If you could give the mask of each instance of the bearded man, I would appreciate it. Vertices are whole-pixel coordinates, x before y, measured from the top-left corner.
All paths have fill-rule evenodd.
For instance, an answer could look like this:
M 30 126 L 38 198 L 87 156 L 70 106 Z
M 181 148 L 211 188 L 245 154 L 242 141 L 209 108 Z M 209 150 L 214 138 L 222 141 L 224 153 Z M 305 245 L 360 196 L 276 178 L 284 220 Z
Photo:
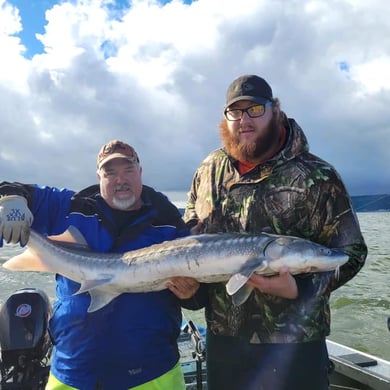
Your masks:
M 207 365 L 209 390 L 298 390 L 328 390 L 328 373 L 329 361 L 325 339 L 330 332 L 330 294 L 355 276 L 364 265 L 368 252 L 350 198 L 338 173 L 330 164 L 310 153 L 305 135 L 295 120 L 287 117 L 281 110 L 279 100 L 274 98 L 270 85 L 258 75 L 245 75 L 235 79 L 228 88 L 220 130 L 223 147 L 210 153 L 196 171 L 189 194 L 184 218 L 189 226 L 203 223 L 204 233 L 229 232 L 247 232 L 253 234 L 264 232 L 301 237 L 344 252 L 349 256 L 349 261 L 341 267 L 338 277 L 332 272 L 291 275 L 287 268 L 275 277 L 264 277 L 254 274 L 247 283 L 255 287 L 248 300 L 240 306 L 235 306 L 223 283 L 202 285 L 195 296 L 199 307 L 205 307 L 207 326 Z

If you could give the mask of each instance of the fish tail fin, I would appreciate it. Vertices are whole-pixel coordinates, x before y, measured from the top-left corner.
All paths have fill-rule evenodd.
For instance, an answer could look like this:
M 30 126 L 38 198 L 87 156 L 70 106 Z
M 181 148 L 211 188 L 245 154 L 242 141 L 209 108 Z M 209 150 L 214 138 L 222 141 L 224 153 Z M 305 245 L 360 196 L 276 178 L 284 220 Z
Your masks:
M 56 241 L 63 243 L 72 243 L 80 245 L 78 246 L 83 246 L 88 247 L 88 244 L 86 240 L 82 234 L 75 226 L 71 225 L 70 225 L 66 231 L 58 235 L 54 235 L 47 237 L 51 240 Z
M 41 256 L 37 254 L 34 250 L 29 248 L 27 242 L 27 247 L 24 252 L 9 259 L 3 264 L 3 268 L 14 271 L 29 271 L 52 272 L 52 271 Z M 69 226 L 65 232 L 59 235 L 55 235 L 47 237 L 49 240 L 54 241 L 65 248 L 88 249 L 88 245 L 85 239 L 79 230 L 73 226 Z
M 3 268 L 14 271 L 36 271 L 51 272 L 47 267 L 42 261 L 40 257 L 32 251 L 27 248 L 24 252 L 9 259 L 3 264 Z

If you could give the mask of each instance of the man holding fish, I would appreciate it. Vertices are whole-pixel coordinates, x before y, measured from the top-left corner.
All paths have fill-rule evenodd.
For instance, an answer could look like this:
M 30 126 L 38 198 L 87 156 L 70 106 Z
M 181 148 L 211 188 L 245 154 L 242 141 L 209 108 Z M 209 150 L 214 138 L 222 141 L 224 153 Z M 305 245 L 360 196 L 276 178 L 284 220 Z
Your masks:
M 288 269 L 282 269 L 278 276 L 266 277 L 256 274 L 243 275 L 243 279 L 250 277 L 248 284 L 256 289 L 242 305 L 236 305 L 222 283 L 202 284 L 195 297 L 200 307 L 205 306 L 207 325 L 207 352 L 208 390 L 328 390 L 328 357 L 325 338 L 330 333 L 330 314 L 329 301 L 330 293 L 353 278 L 365 264 L 367 249 L 350 198 L 340 177 L 332 166 L 311 153 L 304 133 L 294 119 L 288 118 L 281 109 L 279 100 L 274 97 L 270 85 L 258 75 L 244 75 L 233 81 L 228 89 L 220 129 L 223 148 L 214 151 L 201 163 L 194 176 L 184 217 L 189 226 L 203 222 L 203 233 L 232 232 L 245 232 L 258 235 L 263 232 L 301 237 L 331 248 L 337 248 L 349 256 L 348 262 L 341 267 L 338 274 L 332 272 L 292 275 Z
M 92 313 L 87 311 L 93 299 L 100 296 L 94 293 L 98 282 L 104 285 L 104 281 L 88 280 L 90 290 L 80 291 L 80 283 L 57 273 L 56 299 L 53 309 L 53 316 L 50 321 L 50 331 L 55 348 L 51 364 L 51 372 L 46 389 L 54 390 L 79 389 L 83 390 L 110 389 L 122 390 L 132 388 L 139 390 L 168 389 L 185 389 L 185 384 L 179 361 L 177 341 L 181 325 L 181 298 L 189 298 L 200 285 L 191 278 L 179 278 L 173 291 L 177 296 L 167 289 L 148 293 L 121 294 L 107 304 Z M 114 139 L 102 147 L 97 158 L 97 176 L 100 183 L 76 193 L 70 190 L 6 182 L 0 183 L 0 246 L 3 240 L 24 245 L 28 242 L 30 227 L 40 234 L 52 236 L 62 233 L 70 226 L 76 227 L 90 250 L 97 252 L 124 252 L 141 248 L 190 234 L 178 210 L 165 196 L 142 184 L 142 170 L 137 153 L 130 145 Z

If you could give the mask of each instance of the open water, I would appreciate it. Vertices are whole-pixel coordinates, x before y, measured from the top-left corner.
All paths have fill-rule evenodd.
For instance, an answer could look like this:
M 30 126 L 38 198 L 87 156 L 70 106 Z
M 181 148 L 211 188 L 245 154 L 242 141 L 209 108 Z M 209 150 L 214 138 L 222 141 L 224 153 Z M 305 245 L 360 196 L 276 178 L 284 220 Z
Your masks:
M 362 231 L 369 249 L 366 265 L 354 279 L 334 292 L 331 299 L 332 317 L 332 323 L 330 339 L 357 349 L 385 359 L 390 361 L 390 333 L 387 327 L 387 319 L 390 315 L 390 212 L 376 212 L 374 213 L 358 213 Z M 35 287 L 43 290 L 54 300 L 55 283 L 53 275 L 33 272 L 14 272 L 5 270 L 0 267 L 0 304 L 4 302 L 11 293 L 18 289 L 26 287 Z M 5 245 L 0 251 L 0 263 L 20 252 L 20 247 L 13 245 Z M 204 326 L 203 311 L 194 312 L 190 311 L 184 311 L 185 317 Z M 184 207 L 174 195 L 170 198 L 180 207 Z

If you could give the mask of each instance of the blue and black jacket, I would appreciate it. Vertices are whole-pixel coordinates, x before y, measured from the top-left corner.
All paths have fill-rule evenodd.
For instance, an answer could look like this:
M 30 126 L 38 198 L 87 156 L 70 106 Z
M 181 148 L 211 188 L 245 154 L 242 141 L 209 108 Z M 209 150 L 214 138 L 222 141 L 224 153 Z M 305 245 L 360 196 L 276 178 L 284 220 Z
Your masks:
M 56 275 L 56 299 L 53 309 L 53 316 L 50 322 L 50 331 L 55 346 L 51 369 L 52 373 L 62 382 L 80 389 L 94 389 L 97 384 L 109 389 L 128 389 L 158 377 L 173 368 L 178 361 L 179 357 L 177 342 L 181 324 L 181 312 L 180 301 L 168 290 L 145 293 L 124 293 L 113 300 L 110 304 L 95 312 L 87 313 L 90 297 L 88 293 L 73 295 L 81 285 L 60 275 Z M 91 250 L 101 252 L 125 252 L 187 235 L 188 231 L 177 208 L 162 194 L 149 187 L 143 185 L 142 197 L 144 204 L 138 211 L 121 211 L 111 209 L 101 197 L 98 186 L 89 187 L 78 193 L 65 189 L 5 182 L 0 184 L 0 195 L 14 194 L 24 196 L 34 216 L 32 228 L 42 234 L 49 235 L 60 234 L 71 225 L 77 227 L 84 236 Z

